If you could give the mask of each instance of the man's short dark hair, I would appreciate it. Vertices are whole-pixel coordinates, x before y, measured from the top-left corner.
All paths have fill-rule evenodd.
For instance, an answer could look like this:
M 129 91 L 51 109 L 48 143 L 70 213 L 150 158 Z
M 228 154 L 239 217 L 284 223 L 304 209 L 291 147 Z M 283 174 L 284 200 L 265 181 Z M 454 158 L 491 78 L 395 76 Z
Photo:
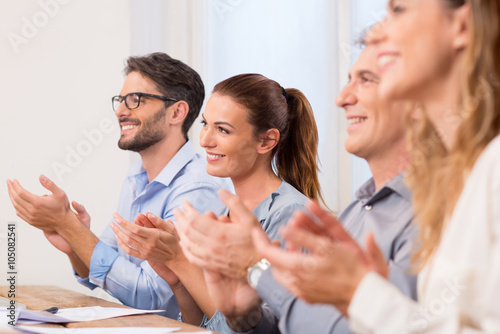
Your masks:
M 205 95 L 205 91 L 203 83 L 198 73 L 190 67 L 179 60 L 174 59 L 164 53 L 159 52 L 139 57 L 129 57 L 124 71 L 126 75 L 132 72 L 139 72 L 139 73 L 155 82 L 157 88 L 164 96 L 185 101 L 189 106 L 189 111 L 182 125 L 182 130 L 185 137 L 188 138 L 187 134 L 194 121 L 198 116 L 204 100 Z

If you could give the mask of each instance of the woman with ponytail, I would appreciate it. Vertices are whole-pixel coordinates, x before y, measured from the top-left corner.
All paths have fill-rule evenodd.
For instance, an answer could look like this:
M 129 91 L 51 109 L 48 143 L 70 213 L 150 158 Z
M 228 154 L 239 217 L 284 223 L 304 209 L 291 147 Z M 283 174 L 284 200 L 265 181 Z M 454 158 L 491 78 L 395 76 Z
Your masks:
M 177 227 L 158 218 L 141 216 L 134 225 L 125 221 L 119 222 L 123 230 L 115 229 L 121 247 L 131 255 L 148 260 L 157 273 L 169 283 L 178 301 L 183 319 L 187 322 L 221 332 L 228 330 L 224 317 L 214 308 L 215 302 L 221 296 L 206 287 L 205 276 L 210 286 L 214 278 L 210 271 L 202 269 L 208 261 L 217 263 L 234 278 L 246 283 L 247 268 L 261 260 L 252 242 L 250 231 L 257 226 L 261 227 L 271 240 L 278 239 L 278 229 L 291 218 L 294 211 L 303 209 L 308 199 L 322 200 L 318 176 L 317 152 L 318 134 L 312 108 L 303 93 L 296 89 L 285 89 L 278 83 L 258 74 L 242 74 L 227 79 L 216 85 L 203 113 L 200 144 L 207 152 L 207 171 L 211 176 L 230 178 L 240 204 L 253 213 L 256 219 L 242 222 L 238 217 L 233 217 L 228 208 L 218 216 L 212 213 L 203 215 L 204 221 L 189 221 L 195 214 L 189 203 L 183 205 L 184 212 L 175 212 Z M 246 298 L 237 292 L 245 293 L 246 285 L 236 292 L 234 298 Z M 221 199 L 230 207 L 226 194 L 221 192 Z M 182 242 L 178 242 L 177 231 L 181 236 Z M 187 251 L 182 253 L 181 246 Z M 153 230 L 146 227 L 158 227 Z

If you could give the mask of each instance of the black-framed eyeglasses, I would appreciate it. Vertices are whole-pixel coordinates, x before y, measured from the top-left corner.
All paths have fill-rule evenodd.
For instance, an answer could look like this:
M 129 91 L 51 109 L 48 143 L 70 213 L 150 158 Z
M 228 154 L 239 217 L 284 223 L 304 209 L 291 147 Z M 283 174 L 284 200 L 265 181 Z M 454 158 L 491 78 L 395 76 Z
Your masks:
M 172 98 L 156 95 L 146 93 L 134 92 L 128 94 L 124 96 L 117 95 L 112 97 L 112 102 L 113 110 L 116 111 L 123 101 L 125 103 L 126 107 L 131 110 L 131 109 L 135 109 L 139 107 L 142 97 L 156 98 L 165 101 L 169 101 L 178 102 L 178 100 Z

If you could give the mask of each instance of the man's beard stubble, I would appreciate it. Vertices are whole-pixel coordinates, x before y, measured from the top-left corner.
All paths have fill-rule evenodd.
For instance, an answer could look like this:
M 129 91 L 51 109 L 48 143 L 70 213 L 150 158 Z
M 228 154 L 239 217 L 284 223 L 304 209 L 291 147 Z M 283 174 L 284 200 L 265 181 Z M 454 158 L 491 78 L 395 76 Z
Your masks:
M 142 151 L 161 141 L 165 136 L 165 130 L 160 125 L 166 116 L 166 107 L 163 107 L 160 111 L 156 112 L 151 118 L 147 119 L 141 124 L 139 122 L 139 129 L 133 138 L 127 141 L 120 138 L 118 142 L 118 145 L 120 149 L 133 151 L 138 152 Z M 122 119 L 121 122 L 137 122 L 137 120 L 131 119 Z

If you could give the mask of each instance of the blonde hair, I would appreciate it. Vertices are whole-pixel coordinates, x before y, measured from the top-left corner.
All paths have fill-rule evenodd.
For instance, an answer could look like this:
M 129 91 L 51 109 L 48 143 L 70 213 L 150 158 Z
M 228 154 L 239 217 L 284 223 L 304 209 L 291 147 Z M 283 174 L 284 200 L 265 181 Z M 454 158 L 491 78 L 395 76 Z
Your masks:
M 440 241 L 445 222 L 451 215 L 462 190 L 467 176 L 481 153 L 490 141 L 500 134 L 500 62 L 498 58 L 500 51 L 500 3 L 496 0 L 469 0 L 471 12 L 469 27 L 469 43 L 464 52 L 463 75 L 461 82 L 461 106 L 454 121 L 460 122 L 453 149 L 446 151 L 438 133 L 423 112 L 418 124 L 412 124 L 409 138 L 411 161 L 406 180 L 413 192 L 414 209 L 417 215 L 417 222 L 420 227 L 419 245 L 413 259 L 416 266 L 420 269 L 433 255 Z

